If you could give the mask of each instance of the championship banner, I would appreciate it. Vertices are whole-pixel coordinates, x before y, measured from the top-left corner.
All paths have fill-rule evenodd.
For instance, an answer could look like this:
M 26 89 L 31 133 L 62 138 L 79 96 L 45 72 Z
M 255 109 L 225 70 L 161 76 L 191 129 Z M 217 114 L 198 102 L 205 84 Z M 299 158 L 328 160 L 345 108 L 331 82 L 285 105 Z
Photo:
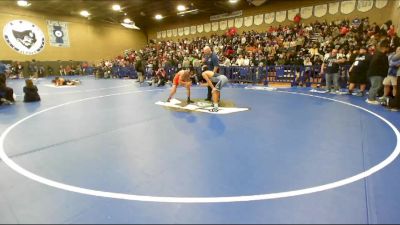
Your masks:
M 167 37 L 172 37 L 172 30 L 167 30 Z
M 282 22 L 286 20 L 287 18 L 287 11 L 278 11 L 280 12 L 276 12 L 276 21 L 278 22 Z
M 294 17 L 300 13 L 300 9 L 298 8 L 296 9 L 292 9 L 288 10 L 288 20 L 293 21 L 294 21 Z
M 275 12 L 270 12 L 272 13 L 266 13 L 264 18 L 264 22 L 267 24 L 270 24 L 274 22 L 275 20 Z
M 349 14 L 355 10 L 356 4 L 356 0 L 349 0 L 341 2 L 341 13 L 345 14 Z
M 388 1 L 389 0 L 376 0 L 375 4 L 376 8 L 381 9 L 385 7 L 387 5 Z
M 198 33 L 202 33 L 204 30 L 204 26 L 202 23 L 201 25 L 197 25 L 197 31 Z
M 218 31 L 219 27 L 219 23 L 217 22 L 212 22 L 212 31 L 215 31 L 213 32 Z
M 228 22 L 228 27 L 230 28 L 235 26 L 235 20 L 233 19 L 229 19 Z
M 318 5 L 314 7 L 314 16 L 317 17 L 322 17 L 326 15 L 328 9 L 328 5 L 326 4 L 322 4 L 324 5 Z
M 47 20 L 47 24 L 49 36 L 49 40 L 50 46 L 59 47 L 70 47 L 69 35 L 68 32 L 68 26 L 67 22 L 53 21 Z
M 192 35 L 196 34 L 196 28 L 198 27 L 194 26 L 191 26 L 191 33 Z
M 258 26 L 262 24 L 264 20 L 264 14 L 260 14 L 255 16 L 254 17 L 254 24 Z
M 303 19 L 307 19 L 311 17 L 312 17 L 313 11 L 313 6 L 307 6 L 309 7 L 305 7 L 301 8 L 300 13 L 300 14 L 302 18 Z
M 184 27 L 184 34 L 185 36 L 190 35 L 190 27 Z
M 235 21 L 235 27 L 237 28 L 241 28 L 243 25 L 243 18 L 242 17 L 240 18 L 236 18 Z
M 340 2 L 332 2 L 334 3 L 329 3 L 329 14 L 334 15 L 338 13 L 339 12 L 339 8 Z
M 162 37 L 162 33 L 161 32 L 157 32 L 157 39 L 160 39 Z
M 179 36 L 183 36 L 184 34 L 184 28 L 178 28 L 178 34 Z
M 244 25 L 247 27 L 249 27 L 253 25 L 253 16 L 247 16 L 249 17 L 245 17 L 244 20 Z
M 366 12 L 371 10 L 373 8 L 374 2 L 373 0 L 358 0 L 358 2 L 357 7 L 358 11 L 362 12 Z
M 220 21 L 219 24 L 220 30 L 226 30 L 228 26 L 228 21 L 226 20 L 222 21 Z
M 211 31 L 211 23 L 206 23 L 208 24 L 204 24 L 204 31 L 207 33 Z
M 173 35 L 175 38 L 178 34 L 177 28 L 176 28 L 172 30 Z

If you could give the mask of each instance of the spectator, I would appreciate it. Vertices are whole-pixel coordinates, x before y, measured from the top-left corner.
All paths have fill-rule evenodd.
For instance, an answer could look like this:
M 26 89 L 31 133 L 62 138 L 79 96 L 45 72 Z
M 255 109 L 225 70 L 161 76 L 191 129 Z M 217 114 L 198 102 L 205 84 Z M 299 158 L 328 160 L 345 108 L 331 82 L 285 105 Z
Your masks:
M 138 56 L 137 55 L 136 60 L 135 68 L 138 75 L 138 82 L 141 84 L 145 83 L 144 82 L 144 70 L 145 66 L 140 56 Z
M 349 83 L 350 81 L 349 90 L 349 94 L 352 94 L 354 90 L 356 85 L 360 85 L 360 92 L 355 95 L 359 96 L 363 96 L 365 94 L 366 86 L 368 81 L 367 74 L 370 63 L 371 57 L 367 52 L 367 48 L 363 46 L 361 46 L 359 52 L 359 53 L 355 59 L 354 63 L 352 65 L 349 70 L 350 76 Z
M 389 63 L 388 58 L 386 55 L 389 49 L 389 45 L 388 41 L 383 41 L 379 43 L 379 45 L 377 51 L 373 56 L 369 67 L 368 73 L 367 73 L 371 83 L 371 86 L 369 92 L 369 96 L 366 102 L 370 104 L 379 105 L 379 103 L 376 99 L 380 90 L 382 87 L 383 80 L 387 75 L 387 74 L 389 67 Z
M 337 57 L 337 53 L 338 53 L 337 49 L 333 49 L 331 53 L 326 59 L 322 65 L 321 68 L 321 75 L 325 73 L 326 85 L 326 89 L 328 92 L 332 92 L 331 88 L 332 84 L 332 79 L 333 81 L 334 89 L 336 92 L 340 90 L 339 81 L 340 76 L 339 71 L 339 66 L 345 62 L 345 59 Z
M 23 89 L 24 94 L 25 92 L 24 98 L 24 102 L 36 102 L 41 100 L 39 95 L 38 93 L 38 89 L 36 85 L 34 85 L 31 79 L 26 79 L 28 80 L 25 80 L 26 85 Z
M 29 66 L 30 76 L 34 78 L 38 78 L 38 66 L 35 59 L 33 59 L 29 64 Z
M 386 101 L 390 94 L 392 88 L 392 92 L 393 96 L 396 96 L 397 92 L 397 75 L 399 70 L 400 62 L 400 47 L 398 47 L 395 52 L 391 53 L 388 58 L 389 62 L 389 69 L 387 77 L 385 78 L 383 82 L 384 88 L 384 96 L 379 100 L 382 101 Z
M 0 63 L 0 104 L 11 104 L 15 102 L 14 98 L 13 94 L 14 95 L 13 89 L 9 87 L 7 87 L 6 82 L 6 76 L 4 72 L 5 68 L 4 64 Z

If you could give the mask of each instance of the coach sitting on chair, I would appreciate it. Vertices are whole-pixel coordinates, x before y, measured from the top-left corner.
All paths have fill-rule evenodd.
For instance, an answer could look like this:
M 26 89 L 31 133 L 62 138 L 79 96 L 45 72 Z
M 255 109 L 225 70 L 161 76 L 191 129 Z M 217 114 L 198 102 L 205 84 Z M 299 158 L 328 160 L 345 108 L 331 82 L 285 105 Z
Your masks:
M 209 46 L 205 46 L 203 50 L 204 57 L 203 60 L 203 64 L 207 65 L 207 69 L 214 72 L 215 73 L 217 73 L 219 69 L 219 60 L 218 56 L 214 53 L 212 51 L 210 47 Z M 211 101 L 212 93 L 212 88 L 210 87 L 208 87 L 208 91 L 206 101 Z M 215 85 L 215 83 L 212 84 Z

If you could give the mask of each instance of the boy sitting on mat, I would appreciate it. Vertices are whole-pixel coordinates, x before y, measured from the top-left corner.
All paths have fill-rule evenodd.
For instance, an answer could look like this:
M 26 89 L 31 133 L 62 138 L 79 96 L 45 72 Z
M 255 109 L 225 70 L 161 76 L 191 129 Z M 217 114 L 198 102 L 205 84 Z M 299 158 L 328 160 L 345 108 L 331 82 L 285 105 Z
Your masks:
M 213 109 L 209 110 L 211 112 L 218 112 L 219 110 L 218 105 L 220 97 L 220 93 L 223 86 L 225 86 L 228 82 L 228 78 L 224 75 L 219 74 L 212 71 L 206 71 L 202 73 L 202 75 L 206 82 L 207 83 L 202 86 L 206 86 L 211 88 L 212 89 L 212 93 Z M 216 82 L 215 86 L 212 84 Z
M 193 67 L 188 67 L 190 68 L 186 70 L 182 70 L 175 74 L 173 81 L 173 85 L 169 96 L 167 102 L 171 102 L 170 101 L 175 94 L 178 86 L 181 86 L 186 87 L 187 91 L 187 104 L 194 103 L 190 98 L 190 88 L 192 84 L 191 80 L 191 76 L 193 73 Z

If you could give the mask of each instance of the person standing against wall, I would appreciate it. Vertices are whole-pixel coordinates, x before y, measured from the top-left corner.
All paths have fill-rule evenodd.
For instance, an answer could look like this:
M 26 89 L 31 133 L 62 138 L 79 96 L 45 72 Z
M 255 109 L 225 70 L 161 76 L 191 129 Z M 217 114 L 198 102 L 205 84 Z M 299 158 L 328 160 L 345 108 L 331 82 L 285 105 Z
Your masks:
M 334 89 L 336 92 L 339 91 L 340 87 L 339 83 L 340 73 L 340 64 L 343 64 L 346 60 L 337 56 L 338 51 L 337 49 L 333 49 L 326 59 L 325 58 L 324 62 L 321 67 L 321 74 L 322 76 L 325 72 L 326 87 L 326 91 L 331 93 L 332 79 L 333 81 Z
M 378 48 L 376 52 L 372 57 L 368 72 L 368 76 L 371 83 L 371 86 L 369 92 L 369 96 L 366 102 L 370 104 L 377 105 L 381 104 L 376 100 L 378 93 L 382 88 L 383 86 L 383 81 L 386 76 L 387 76 L 389 68 L 389 61 L 387 55 L 386 55 L 389 50 L 389 44 L 387 40 L 386 40 L 379 42 Z
M 207 47 L 204 47 L 203 52 L 204 55 L 203 62 L 206 66 L 207 65 L 208 70 L 212 71 L 215 73 L 217 73 L 219 69 L 219 60 L 218 56 L 214 53 L 212 51 L 210 47 L 209 46 L 205 46 Z M 208 101 L 211 101 L 212 95 L 212 89 L 209 85 L 208 89 L 207 98 L 204 100 Z M 213 85 L 215 85 L 214 83 Z

